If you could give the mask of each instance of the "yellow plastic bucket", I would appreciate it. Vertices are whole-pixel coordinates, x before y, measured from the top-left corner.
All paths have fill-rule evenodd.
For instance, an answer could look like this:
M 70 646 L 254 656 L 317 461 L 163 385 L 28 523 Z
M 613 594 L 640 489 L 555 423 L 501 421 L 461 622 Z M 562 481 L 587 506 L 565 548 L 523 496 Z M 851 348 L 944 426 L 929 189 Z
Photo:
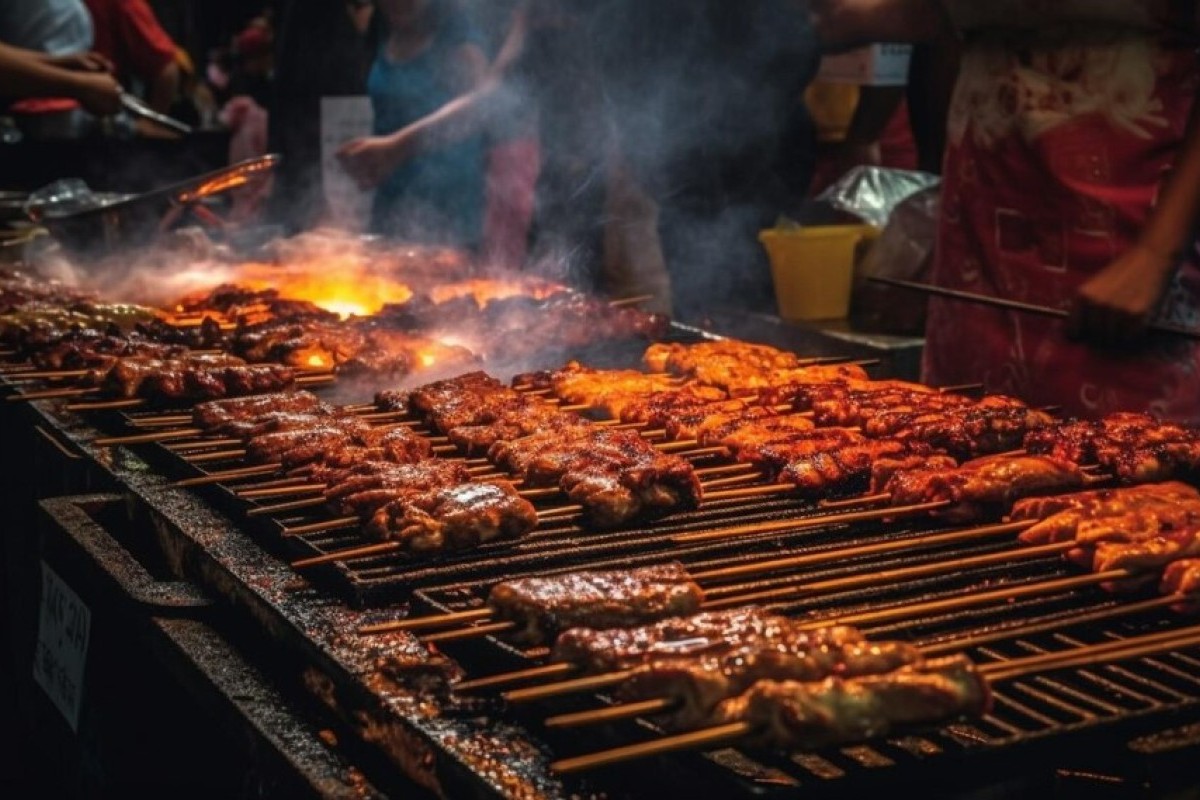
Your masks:
M 780 317 L 789 320 L 809 320 L 845 318 L 849 310 L 854 269 L 860 245 L 874 238 L 879 232 L 871 225 L 833 225 L 761 230 L 759 238 L 768 254 Z

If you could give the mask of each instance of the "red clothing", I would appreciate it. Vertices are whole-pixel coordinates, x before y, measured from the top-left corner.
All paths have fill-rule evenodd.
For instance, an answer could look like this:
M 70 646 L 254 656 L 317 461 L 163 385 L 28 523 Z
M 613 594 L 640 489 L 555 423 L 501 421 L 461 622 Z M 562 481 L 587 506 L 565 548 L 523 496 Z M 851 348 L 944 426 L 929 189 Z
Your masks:
M 1150 215 L 1159 185 L 1183 143 L 1186 123 L 1200 82 L 1194 42 L 1180 38 L 1193 28 L 1155 18 L 1155 0 L 1125 0 L 1096 5 L 1092 0 L 1067 0 L 1034 8 L 1021 0 L 983 4 L 959 0 L 961 15 L 974 23 L 950 113 L 934 280 L 938 285 L 1053 307 L 1068 308 L 1076 289 L 1133 244 Z M 1119 410 L 1148 411 L 1180 421 L 1200 422 L 1200 345 L 1181 338 L 1156 337 L 1134 353 L 1119 354 L 1065 339 L 1062 321 L 941 299 L 930 302 L 923 378 L 936 386 L 982 381 L 988 391 L 1015 394 L 1034 404 L 1062 405 L 1067 413 L 1092 417 Z M 1194 252 L 1180 268 L 1159 313 L 1160 321 L 1200 328 L 1200 269 Z M 1020 32 L 1001 29 L 1006 17 L 1028 23 Z
M 161 26 L 146 0 L 84 0 L 93 18 L 94 36 L 94 50 L 110 59 L 116 67 L 118 76 L 123 81 L 132 76 L 147 82 L 153 80 L 175 58 L 176 44 Z

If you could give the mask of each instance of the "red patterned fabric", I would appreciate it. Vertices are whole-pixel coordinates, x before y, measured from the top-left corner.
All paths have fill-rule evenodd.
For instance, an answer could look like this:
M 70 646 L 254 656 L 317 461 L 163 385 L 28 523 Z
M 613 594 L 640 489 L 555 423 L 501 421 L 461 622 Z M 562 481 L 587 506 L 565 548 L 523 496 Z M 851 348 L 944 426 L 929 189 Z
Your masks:
M 1200 83 L 1195 41 L 1180 36 L 1195 25 L 1167 27 L 1154 2 L 1020 1 L 979 4 L 961 0 L 972 26 L 950 114 L 934 282 L 938 285 L 1060 308 L 1068 307 L 1075 289 L 1133 243 L 1149 215 L 1160 184 L 1182 143 L 1187 120 Z M 936 299 L 930 306 L 923 379 L 938 385 L 983 382 L 988 391 L 1016 394 L 1035 404 L 1057 404 L 1073 415 L 1096 416 L 1116 410 L 1148 410 L 1171 419 L 1200 422 L 1200 346 L 1179 338 L 1158 337 L 1135 353 L 1117 354 L 1066 340 L 1059 320 Z M 1159 320 L 1200 329 L 1200 271 L 1194 247 L 1179 270 L 1160 311 Z M 1037 28 L 1007 32 L 992 26 L 1000 19 L 1020 19 L 1023 12 Z M 977 19 L 981 4 L 996 17 Z

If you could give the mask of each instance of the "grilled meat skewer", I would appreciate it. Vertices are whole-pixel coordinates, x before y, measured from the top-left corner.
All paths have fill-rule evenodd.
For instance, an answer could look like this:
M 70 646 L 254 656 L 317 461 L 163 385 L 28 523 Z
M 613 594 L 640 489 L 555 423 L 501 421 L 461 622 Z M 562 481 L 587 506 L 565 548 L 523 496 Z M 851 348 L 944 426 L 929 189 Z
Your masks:
M 698 611 L 705 595 L 682 565 L 674 563 L 617 571 L 579 571 L 556 575 L 510 580 L 496 585 L 489 593 L 488 604 L 498 619 L 517 623 L 518 628 L 513 640 L 528 644 L 538 644 L 551 641 L 563 630 L 580 626 L 595 628 L 629 627 L 664 618 L 681 616 Z

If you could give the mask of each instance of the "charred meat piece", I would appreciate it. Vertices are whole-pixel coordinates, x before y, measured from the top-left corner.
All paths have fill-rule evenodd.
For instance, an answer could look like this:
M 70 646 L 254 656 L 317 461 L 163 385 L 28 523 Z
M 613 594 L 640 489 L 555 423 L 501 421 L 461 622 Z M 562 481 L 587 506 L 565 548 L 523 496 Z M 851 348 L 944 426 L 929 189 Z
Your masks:
M 227 423 L 253 419 L 272 412 L 297 413 L 308 413 L 320 408 L 329 408 L 315 395 L 306 391 L 295 391 L 214 401 L 197 404 L 193 410 L 193 423 L 198 427 L 208 430 L 215 430 Z
M 1200 559 L 1190 558 L 1175 560 L 1166 567 L 1160 585 L 1160 591 L 1165 595 L 1181 595 L 1185 599 L 1172 608 L 1183 613 L 1194 613 L 1200 604 Z
M 866 444 L 868 440 L 857 432 L 841 428 L 789 429 L 771 424 L 761 424 L 742 428 L 720 439 L 718 443 L 728 447 L 738 460 L 762 465 L 771 470 L 780 470 L 788 464 L 810 458 L 817 454 L 844 447 Z
M 828 365 L 818 365 L 788 369 L 761 369 L 745 365 L 732 359 L 722 363 L 708 363 L 700 367 L 694 374 L 695 380 L 703 384 L 717 386 L 734 395 L 754 394 L 774 386 L 793 383 L 834 382 L 846 380 L 866 380 L 868 376 L 862 367 L 850 364 Z
M 1028 434 L 1024 446 L 1031 452 L 1052 454 L 1082 464 L 1097 463 L 1125 483 L 1141 483 L 1197 474 L 1200 469 L 1200 431 L 1175 424 L 1162 422 L 1147 414 L 1117 413 L 1095 421 L 1074 421 L 1062 423 Z
M 653 344 L 644 352 L 643 363 L 653 372 L 669 372 L 679 375 L 691 375 L 705 363 L 715 360 L 733 360 L 763 369 L 787 369 L 800 366 L 800 360 L 796 355 L 765 345 L 754 344 L 733 340 L 712 341 L 687 345 L 675 343 Z
M 321 424 L 295 430 L 280 431 L 256 437 L 247 443 L 247 456 L 250 461 L 265 463 L 278 461 L 287 452 L 299 447 L 307 447 L 312 445 L 333 447 L 339 444 L 362 444 L 353 440 L 355 434 L 365 433 L 370 427 L 369 422 L 350 416 L 332 416 Z
M 610 397 L 615 404 L 636 396 L 644 397 L 657 392 L 670 391 L 678 387 L 674 378 L 664 375 L 650 375 L 633 370 L 599 370 L 586 367 L 571 361 L 567 366 L 551 374 L 549 381 L 555 395 L 567 403 L 585 405 L 597 408 L 607 407 Z
M 515 622 L 519 627 L 513 639 L 524 644 L 546 644 L 565 629 L 584 626 L 591 629 L 626 628 L 666 618 L 695 613 L 703 601 L 703 591 L 691 579 L 681 563 L 668 564 L 617 571 L 580 571 L 548 576 L 512 580 L 495 585 L 489 593 L 488 603 L 499 619 Z
M 709 721 L 720 703 L 738 696 L 761 680 L 814 682 L 833 676 L 843 678 L 887 673 L 922 662 L 920 651 L 914 646 L 900 642 L 867 642 L 855 630 L 841 626 L 804 630 L 798 625 L 778 638 L 763 639 L 753 638 L 735 643 L 723 652 L 706 653 L 694 658 L 655 659 L 637 668 L 619 687 L 617 696 L 626 701 L 666 698 L 675 702 L 668 714 L 659 718 L 667 727 L 679 730 L 701 726 Z
M 702 489 L 691 463 L 682 457 L 657 452 L 650 448 L 648 452 L 640 453 L 630 458 L 613 459 L 607 463 L 596 460 L 583 460 L 575 463 L 560 476 L 559 485 L 571 501 L 583 506 L 585 518 L 595 528 L 610 528 L 636 518 L 697 508 L 701 499 Z
M 106 369 L 112 367 L 120 357 L 137 356 L 164 359 L 178 359 L 186 356 L 189 352 L 186 347 L 156 342 L 132 336 L 117 336 L 103 334 L 97 331 L 86 330 L 68 334 L 46 348 L 40 349 L 30 355 L 30 362 L 39 369 L 50 370 Z
M 1074 490 L 1082 487 L 1085 481 L 1084 473 L 1075 464 L 1046 456 L 990 456 L 968 461 L 952 469 L 920 468 L 895 472 L 882 488 L 891 495 L 891 502 L 896 505 L 948 502 L 951 506 L 937 514 L 959 521 L 975 519 L 982 515 L 987 506 L 1008 506 L 1018 499 L 1035 495 Z
M 383 541 L 399 541 L 407 553 L 414 556 L 425 556 L 471 549 L 493 541 L 519 539 L 537 526 L 537 513 L 531 504 L 522 498 L 510 484 L 502 482 L 472 482 L 437 489 L 390 502 L 377 511 L 365 528 L 367 533 Z
M 446 436 L 457 446 L 470 454 L 486 452 L 496 443 L 516 439 L 542 431 L 554 431 L 566 428 L 575 428 L 592 425 L 589 421 L 575 414 L 561 411 L 547 403 L 531 402 L 498 412 L 493 420 L 483 424 L 463 425 L 447 429 Z
M 1052 419 L 1048 414 L 1021 406 L 995 407 L 981 403 L 977 406 L 931 414 L 899 415 L 899 419 L 882 415 L 870 421 L 864 429 L 869 435 L 894 437 L 898 441 L 922 444 L 964 459 L 1019 449 L 1029 431 L 1036 430 L 1052 423 Z
M 472 478 L 462 463 L 437 460 L 427 460 L 414 463 L 401 463 L 370 461 L 345 469 L 319 468 L 312 477 L 327 484 L 323 494 L 340 513 L 357 515 L 368 520 L 383 505 L 410 495 L 469 482 Z
M 788 618 L 769 613 L 761 608 L 751 606 L 724 611 L 705 612 L 685 617 L 675 617 L 637 627 L 603 629 L 580 627 L 568 629 L 558 636 L 552 649 L 551 660 L 572 663 L 587 674 L 601 673 L 638 666 L 653 659 L 723 652 L 750 638 L 776 638 L 793 629 L 797 624 Z
M 755 745 L 787 750 L 807 749 L 857 742 L 888 734 L 897 726 L 928 725 L 981 715 L 989 709 L 992 697 L 986 680 L 966 658 L 958 656 L 915 664 L 889 673 L 851 678 L 831 677 L 818 682 L 764 680 L 755 684 L 741 696 L 723 702 L 707 722 L 714 724 L 746 722 L 755 730 L 749 741 Z
M 381 454 L 382 458 L 400 463 L 411 463 L 428 459 L 432 452 L 428 441 L 402 426 L 358 427 L 359 420 L 354 420 L 345 425 L 340 442 L 335 438 L 318 435 L 306 441 L 300 441 L 282 453 L 279 460 L 285 468 L 293 468 L 328 459 L 329 452 L 345 447 L 361 447 Z
M 1023 499 L 1014 504 L 1008 518 L 1013 521 L 1032 520 L 1044 520 L 1065 512 L 1077 513 L 1081 518 L 1093 518 L 1122 513 L 1147 501 L 1166 501 L 1188 503 L 1200 503 L 1200 491 L 1186 484 L 1172 481 L 1159 484 L 1148 484 L 1126 487 L 1101 489 L 1067 494 Z
M 808 495 L 857 492 L 868 488 L 872 465 L 881 459 L 898 459 L 912 452 L 911 448 L 902 442 L 885 440 L 879 441 L 868 441 L 847 445 L 792 460 L 785 464 L 777 476 L 777 482 L 794 484 L 798 492 Z
M 319 407 L 310 411 L 301 413 L 291 412 L 270 412 L 260 416 L 221 424 L 211 429 L 211 433 L 240 438 L 248 440 L 270 433 L 302 429 L 322 424 L 335 416 L 333 409 Z
M 706 446 L 713 446 L 722 439 L 747 424 L 779 417 L 779 413 L 773 408 L 768 406 L 752 405 L 738 407 L 731 404 L 744 404 L 743 400 L 727 401 L 730 405 L 722 403 L 708 410 L 704 418 L 691 425 L 691 420 L 668 420 L 665 427 L 669 439 L 694 439 Z M 803 417 L 790 416 L 780 425 L 790 425 L 794 423 L 798 430 L 812 428 L 812 422 Z
M 465 394 L 484 395 L 507 389 L 501 382 L 481 371 L 474 371 L 453 378 L 430 383 L 408 392 L 408 409 L 414 413 L 425 415 Z
M 722 390 L 711 387 L 697 386 L 686 386 L 678 389 L 658 391 L 648 395 L 639 393 L 629 394 L 609 393 L 604 395 L 599 407 L 608 417 L 630 423 L 639 422 L 655 427 L 662 426 L 671 420 L 678 418 L 680 414 L 720 405 L 720 401 L 726 400 L 726 394 Z M 735 407 L 745 408 L 748 403 L 736 400 L 734 406 L 727 407 L 731 410 Z
M 871 467 L 870 494 L 877 494 L 885 491 L 888 484 L 896 474 L 913 470 L 926 470 L 943 471 L 955 469 L 960 463 L 952 457 L 938 454 L 909 454 L 896 458 L 879 458 Z

